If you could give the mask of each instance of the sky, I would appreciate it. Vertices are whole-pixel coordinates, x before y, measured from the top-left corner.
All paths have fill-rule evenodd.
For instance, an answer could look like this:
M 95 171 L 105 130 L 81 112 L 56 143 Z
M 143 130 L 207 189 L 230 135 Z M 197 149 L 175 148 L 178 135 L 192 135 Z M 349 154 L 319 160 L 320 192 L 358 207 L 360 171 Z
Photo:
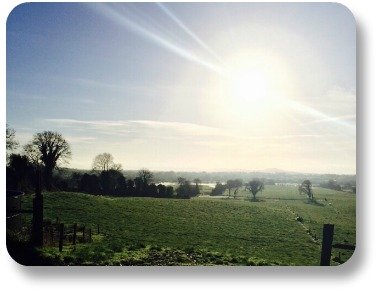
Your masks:
M 310 173 L 356 174 L 356 34 L 355 21 L 350 11 L 342 5 L 334 3 L 65 3 L 28 3 L 16 6 L 7 19 L 7 111 L 6 122 L 14 129 L 21 145 L 27 143 L 35 133 L 48 130 L 61 132 L 72 147 L 72 158 L 67 167 L 89 169 L 95 156 L 108 151 L 124 169 L 137 169 L 195 171 L 253 171 L 273 168 Z

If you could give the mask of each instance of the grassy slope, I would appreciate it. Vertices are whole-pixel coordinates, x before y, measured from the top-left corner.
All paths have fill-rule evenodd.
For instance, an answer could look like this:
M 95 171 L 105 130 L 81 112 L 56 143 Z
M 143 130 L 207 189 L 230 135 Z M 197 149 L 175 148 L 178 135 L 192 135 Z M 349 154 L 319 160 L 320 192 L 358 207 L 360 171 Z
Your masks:
M 262 201 L 252 202 L 241 199 L 209 199 L 201 198 L 189 200 L 138 198 L 114 198 L 71 193 L 45 193 L 45 217 L 52 219 L 58 217 L 67 224 L 80 223 L 95 227 L 98 222 L 105 235 L 100 243 L 121 252 L 124 247 L 137 246 L 157 246 L 160 251 L 162 248 L 199 251 L 205 250 L 231 257 L 251 257 L 263 260 L 268 263 L 303 265 L 319 265 L 320 247 L 309 234 L 321 240 L 322 224 L 330 222 L 335 224 L 335 242 L 344 242 L 355 243 L 355 196 L 339 192 L 322 189 L 314 189 L 319 205 L 307 204 L 305 199 L 300 197 L 294 187 L 268 186 L 261 196 Z M 300 225 L 294 218 L 298 215 L 305 219 Z M 344 261 L 351 253 L 344 253 Z M 245 196 L 245 192 L 241 190 L 240 195 Z M 152 253 L 148 249 L 142 252 Z M 116 258 L 119 254 L 111 255 Z

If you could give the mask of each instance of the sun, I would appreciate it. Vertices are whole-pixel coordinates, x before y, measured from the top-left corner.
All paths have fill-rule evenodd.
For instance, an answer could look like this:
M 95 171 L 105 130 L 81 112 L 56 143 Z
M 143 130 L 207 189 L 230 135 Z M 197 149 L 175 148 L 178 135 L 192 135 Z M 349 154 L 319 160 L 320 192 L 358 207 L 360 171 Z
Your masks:
M 250 117 L 260 115 L 267 118 L 274 116 L 278 110 L 282 110 L 285 102 L 293 93 L 292 87 L 295 83 L 293 81 L 292 75 L 285 61 L 276 54 L 271 52 L 260 50 L 236 52 L 226 60 L 225 73 L 223 77 L 223 85 L 224 90 L 223 99 L 224 108 L 225 112 L 232 112 L 240 118 L 241 116 Z
M 260 100 L 260 101 L 268 98 L 270 86 L 270 82 L 268 77 L 264 75 L 264 73 L 255 68 L 248 68 L 246 69 L 238 70 L 231 72 L 229 82 L 229 94 L 240 102 L 247 104 L 250 104 Z
M 200 110 L 207 114 L 205 115 L 215 123 L 224 125 L 227 127 L 246 131 L 246 127 L 253 127 L 259 124 L 259 128 L 271 129 L 275 127 L 285 119 L 287 120 L 288 110 L 287 112 L 288 104 L 298 96 L 296 75 L 286 61 L 277 53 L 260 49 L 242 49 L 224 57 L 221 74 L 214 74 L 207 84 L 205 94 L 204 103 Z

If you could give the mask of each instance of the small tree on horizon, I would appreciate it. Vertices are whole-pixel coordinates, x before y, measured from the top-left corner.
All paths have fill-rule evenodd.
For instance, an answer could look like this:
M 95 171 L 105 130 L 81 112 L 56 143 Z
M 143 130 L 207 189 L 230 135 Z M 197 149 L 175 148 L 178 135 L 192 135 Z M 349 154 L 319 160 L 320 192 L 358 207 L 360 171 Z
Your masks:
M 256 201 L 256 197 L 257 193 L 263 190 L 264 188 L 264 184 L 262 180 L 256 178 L 251 181 L 249 181 L 246 187 L 246 189 L 250 191 L 253 196 L 253 200 Z
M 219 196 L 223 194 L 226 189 L 226 185 L 224 185 L 220 182 L 216 182 L 216 183 L 215 187 L 211 190 L 211 195 L 214 196 Z
M 143 184 L 146 185 L 150 184 L 153 180 L 154 177 L 152 172 L 147 169 L 142 169 L 138 171 L 137 177 L 140 178 Z
M 114 159 L 112 155 L 109 153 L 105 153 L 107 152 L 96 155 L 96 156 L 93 161 L 92 168 L 94 170 L 100 171 L 104 171 L 115 170 L 120 171 L 122 167 L 121 164 L 118 164 L 114 163 Z
M 176 190 L 177 196 L 179 198 L 186 199 L 190 199 L 190 198 L 195 196 L 198 195 L 196 187 L 192 185 L 190 181 L 182 177 L 179 177 L 178 180 L 179 185 Z
M 192 181 L 195 183 L 196 193 L 199 194 L 200 194 L 200 186 L 201 180 L 198 178 L 196 178 Z
M 243 184 L 242 180 L 238 179 L 234 179 L 236 180 L 228 180 L 225 185 L 228 190 L 228 196 L 231 197 L 231 190 L 234 189 L 234 197 L 235 199 L 238 192 L 239 188 L 243 186 Z
M 298 190 L 300 195 L 306 194 L 310 201 L 313 201 L 314 199 L 312 188 L 312 184 L 310 180 L 304 180 L 299 186 Z

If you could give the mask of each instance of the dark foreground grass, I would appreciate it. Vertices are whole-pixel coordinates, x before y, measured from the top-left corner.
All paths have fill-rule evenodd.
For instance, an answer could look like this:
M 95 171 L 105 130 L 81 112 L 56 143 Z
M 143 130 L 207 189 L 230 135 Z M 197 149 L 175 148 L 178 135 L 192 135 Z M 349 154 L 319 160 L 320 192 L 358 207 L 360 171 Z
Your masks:
M 335 241 L 355 243 L 355 197 L 341 197 L 346 194 L 328 194 L 327 202 L 333 201 L 332 205 L 323 204 L 322 198 L 320 205 L 309 204 L 302 198 L 294 200 L 268 198 L 255 202 L 245 200 L 203 199 L 180 200 L 170 199 L 136 198 L 114 198 L 73 193 L 44 193 L 45 217 L 53 220 L 57 217 L 66 224 L 80 223 L 95 230 L 98 223 L 101 231 L 99 236 L 95 236 L 92 244 L 77 245 L 75 250 L 70 246 L 66 246 L 61 254 L 54 248 L 42 248 L 41 253 L 49 264 L 78 265 L 318 265 L 320 257 L 320 243 L 315 239 L 321 239 L 321 228 L 323 223 L 335 223 Z M 343 262 L 352 254 L 343 253 Z M 303 218 L 302 222 L 298 222 L 297 216 Z

